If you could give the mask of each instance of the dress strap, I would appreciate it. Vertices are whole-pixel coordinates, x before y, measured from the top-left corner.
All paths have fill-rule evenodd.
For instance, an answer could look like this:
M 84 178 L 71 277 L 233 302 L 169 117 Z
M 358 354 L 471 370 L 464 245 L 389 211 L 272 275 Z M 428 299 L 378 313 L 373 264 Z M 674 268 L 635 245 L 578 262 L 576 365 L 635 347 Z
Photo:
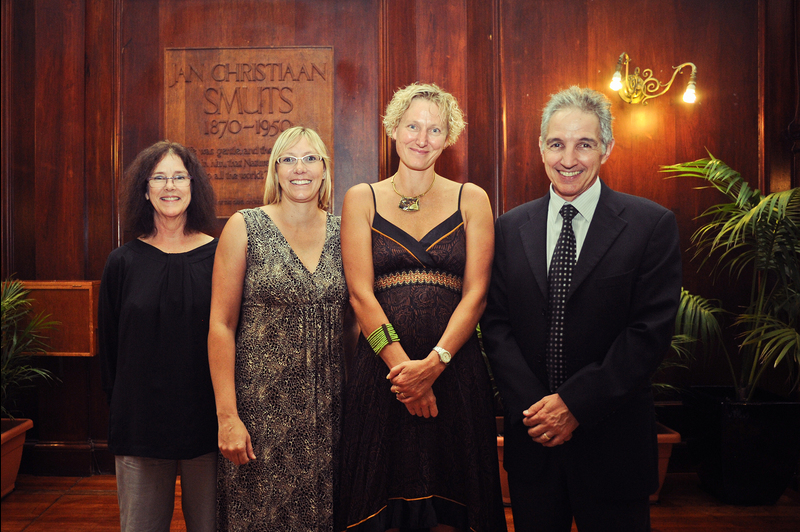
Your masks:
M 373 202 L 374 208 L 375 213 L 377 213 L 377 208 L 376 197 L 372 185 L 368 183 L 368 187 L 369 186 L 372 193 L 373 198 Z
M 459 188 L 458 206 L 458 210 L 460 213 L 461 207 L 461 198 L 464 184 L 462 182 L 460 189 Z

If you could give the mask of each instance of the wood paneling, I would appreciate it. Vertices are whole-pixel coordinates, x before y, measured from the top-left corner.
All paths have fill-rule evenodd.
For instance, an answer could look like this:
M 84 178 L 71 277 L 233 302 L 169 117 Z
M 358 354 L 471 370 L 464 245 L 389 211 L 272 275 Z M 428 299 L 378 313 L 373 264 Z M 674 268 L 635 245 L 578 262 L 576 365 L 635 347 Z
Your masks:
M 467 11 L 467 42 L 466 89 L 467 101 L 463 102 L 468 122 L 466 136 L 460 142 L 468 143 L 467 164 L 467 176 L 469 181 L 482 187 L 489 196 L 493 212 L 497 213 L 500 170 L 501 110 L 500 101 L 502 89 L 500 85 L 499 66 L 495 59 L 498 55 L 501 37 L 498 16 L 498 5 L 494 2 L 477 2 Z
M 119 155 L 119 65 L 121 54 L 119 39 L 121 9 L 120 0 L 88 0 L 86 6 L 86 23 L 85 114 L 85 137 L 84 152 L 85 156 L 86 216 L 86 255 L 84 279 L 100 279 L 106 256 L 117 246 L 119 229 L 117 214 L 117 177 L 121 171 Z
M 398 160 L 392 140 L 385 134 L 382 124 L 382 116 L 395 91 L 417 80 L 416 63 L 418 41 L 415 37 L 416 17 L 416 0 L 381 0 L 380 57 L 379 115 L 377 119 L 380 134 L 381 156 L 380 179 L 386 179 L 395 173 L 398 167 Z
M 2 144 L 3 148 L 3 236 L 3 249 L 2 274 L 3 280 L 14 273 L 19 278 L 35 278 L 35 238 L 36 229 L 32 214 L 35 210 L 35 197 L 33 193 L 35 148 L 34 106 L 35 94 L 33 83 L 35 76 L 35 32 L 31 30 L 35 25 L 35 7 L 33 2 L 3 2 L 3 43 L 2 82 L 4 91 Z
M 800 186 L 800 176 L 792 173 L 792 132 L 797 138 L 797 156 L 800 157 L 800 92 L 798 88 L 798 46 L 800 42 L 795 32 L 800 28 L 800 7 L 796 0 L 760 0 L 760 15 L 763 19 L 761 30 L 760 64 L 764 65 L 759 77 L 763 84 L 761 125 L 762 131 L 764 182 L 759 184 L 769 193 Z
M 85 5 L 84 1 L 35 0 L 36 48 L 34 57 L 36 68 L 35 85 L 35 111 L 33 117 L 35 128 L 35 181 L 29 190 L 35 197 L 36 251 L 35 279 L 80 279 L 85 275 L 86 247 L 86 188 L 84 178 L 84 158 L 85 130 L 84 126 L 85 56 Z
M 47 332 L 47 347 L 45 351 L 47 356 L 79 356 L 94 357 L 98 350 L 98 312 L 100 281 L 23 281 L 24 287 L 30 294 L 32 315 L 43 314 L 47 316 L 48 321 L 53 321 L 57 324 Z

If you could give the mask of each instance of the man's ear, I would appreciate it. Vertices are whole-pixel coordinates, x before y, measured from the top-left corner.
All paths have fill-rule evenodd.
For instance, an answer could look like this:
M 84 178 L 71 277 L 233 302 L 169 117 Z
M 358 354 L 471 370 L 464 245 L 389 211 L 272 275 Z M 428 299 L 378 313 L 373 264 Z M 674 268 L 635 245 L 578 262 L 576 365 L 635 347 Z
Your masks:
M 615 140 L 612 138 L 608 145 L 606 147 L 606 151 L 601 160 L 601 164 L 604 164 L 608 159 L 609 158 L 613 148 L 615 144 Z

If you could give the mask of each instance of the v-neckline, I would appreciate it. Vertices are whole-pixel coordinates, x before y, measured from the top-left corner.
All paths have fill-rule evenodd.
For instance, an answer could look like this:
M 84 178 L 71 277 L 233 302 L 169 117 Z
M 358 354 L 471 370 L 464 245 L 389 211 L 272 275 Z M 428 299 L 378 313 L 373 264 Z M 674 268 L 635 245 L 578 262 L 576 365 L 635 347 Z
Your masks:
M 438 240 L 438 238 L 426 245 L 426 241 L 427 238 L 433 233 L 440 229 L 444 225 L 451 221 L 456 216 L 461 214 L 459 209 L 444 220 L 432 228 L 421 238 L 419 240 L 399 226 L 391 222 L 381 215 L 376 210 L 374 217 L 379 219 L 401 232 L 410 239 L 419 244 L 428 246 Z M 375 220 L 371 226 L 375 227 Z M 458 226 L 457 224 L 454 228 Z
M 257 210 L 265 216 L 274 227 L 277 232 L 283 240 L 290 252 L 292 256 L 303 268 L 309 275 L 314 276 L 319 269 L 329 238 L 329 228 L 330 214 L 326 212 L 325 225 L 325 236 L 321 250 L 315 265 L 314 270 L 310 270 L 297 254 L 279 227 L 271 217 L 271 216 L 262 209 L 258 208 Z

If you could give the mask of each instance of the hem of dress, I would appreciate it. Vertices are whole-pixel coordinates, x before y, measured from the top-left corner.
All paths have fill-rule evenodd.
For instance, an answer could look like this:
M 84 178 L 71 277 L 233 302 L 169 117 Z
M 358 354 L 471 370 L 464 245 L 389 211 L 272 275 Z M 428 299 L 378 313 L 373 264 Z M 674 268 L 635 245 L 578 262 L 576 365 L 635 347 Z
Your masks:
M 435 526 L 442 524 L 451 526 L 460 530 L 475 530 L 468 526 L 467 508 L 465 504 L 437 495 L 431 495 L 426 497 L 416 498 L 391 498 L 380 510 L 358 522 L 349 525 L 341 532 L 384 532 L 388 529 L 395 528 L 405 531 L 427 530 Z

